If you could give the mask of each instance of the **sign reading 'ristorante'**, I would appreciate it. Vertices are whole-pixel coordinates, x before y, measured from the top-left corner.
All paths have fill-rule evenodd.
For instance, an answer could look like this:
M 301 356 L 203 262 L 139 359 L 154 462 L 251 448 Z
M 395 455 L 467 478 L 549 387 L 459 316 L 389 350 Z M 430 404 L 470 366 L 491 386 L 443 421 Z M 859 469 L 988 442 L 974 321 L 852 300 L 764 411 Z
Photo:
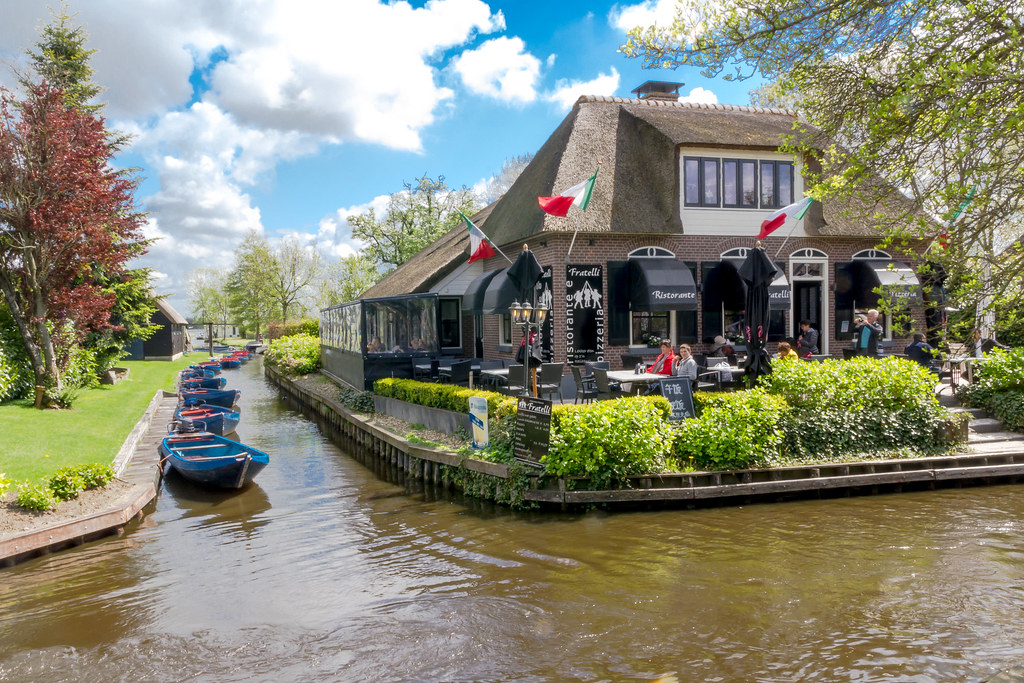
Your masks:
M 567 358 L 570 363 L 577 364 L 589 360 L 603 360 L 605 328 L 605 313 L 602 294 L 603 288 L 603 267 L 599 265 L 568 265 L 566 269 L 566 330 Z

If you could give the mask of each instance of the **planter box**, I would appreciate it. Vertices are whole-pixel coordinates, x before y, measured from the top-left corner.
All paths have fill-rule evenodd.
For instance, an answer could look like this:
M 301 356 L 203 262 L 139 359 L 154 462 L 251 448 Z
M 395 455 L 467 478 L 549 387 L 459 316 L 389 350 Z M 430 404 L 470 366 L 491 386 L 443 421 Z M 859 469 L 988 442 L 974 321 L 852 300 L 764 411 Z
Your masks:
M 375 411 L 389 415 L 413 424 L 422 424 L 426 427 L 442 433 L 453 434 L 461 427 L 467 432 L 471 433 L 471 425 L 468 414 L 463 414 L 436 408 L 424 406 L 386 397 L 374 396 L 374 403 Z
M 127 368 L 114 367 L 100 374 L 100 384 L 112 385 L 127 377 L 129 373 L 129 369 Z

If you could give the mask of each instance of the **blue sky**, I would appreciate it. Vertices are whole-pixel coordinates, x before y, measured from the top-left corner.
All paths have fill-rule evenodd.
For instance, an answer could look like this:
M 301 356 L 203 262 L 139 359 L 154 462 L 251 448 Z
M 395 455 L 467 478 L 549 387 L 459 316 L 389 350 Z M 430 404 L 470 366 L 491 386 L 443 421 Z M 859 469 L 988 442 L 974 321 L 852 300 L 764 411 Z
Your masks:
M 139 167 L 145 179 L 136 197 L 150 215 L 146 234 L 159 239 L 141 263 L 155 269 L 157 290 L 187 315 L 186 275 L 197 263 L 227 269 L 242 235 L 252 227 L 275 239 L 294 235 L 332 260 L 352 253 L 361 246 L 352 239 L 346 217 L 383 205 L 388 195 L 420 175 L 444 175 L 451 186 L 481 186 L 509 157 L 537 151 L 581 94 L 626 96 L 645 79 L 685 82 L 680 93 L 696 101 L 747 105 L 752 82 L 709 81 L 694 70 L 642 70 L 639 60 L 628 60 L 616 51 L 626 38 L 625 26 L 667 21 L 675 2 L 568 2 L 453 0 L 384 3 L 366 0 L 69 0 L 66 6 L 89 35 L 95 81 L 106 89 L 101 97 L 110 124 L 136 136 L 118 163 Z M 49 18 L 52 0 L 0 0 L 0 56 L 8 67 L 19 64 Z M 0 83 L 11 86 L 10 68 L 3 68 Z

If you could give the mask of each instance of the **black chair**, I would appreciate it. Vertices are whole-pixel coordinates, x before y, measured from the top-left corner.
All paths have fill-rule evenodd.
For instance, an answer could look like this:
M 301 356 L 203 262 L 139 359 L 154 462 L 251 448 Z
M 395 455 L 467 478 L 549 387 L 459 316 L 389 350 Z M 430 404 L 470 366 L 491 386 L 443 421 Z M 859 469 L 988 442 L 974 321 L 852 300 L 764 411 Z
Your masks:
M 603 397 L 612 398 L 626 395 L 617 388 L 611 386 L 608 379 L 608 370 L 603 368 L 594 368 L 593 373 L 596 386 L 599 398 Z
M 621 359 L 623 369 L 629 370 L 633 370 L 638 363 L 643 363 L 646 368 L 647 364 L 644 360 L 644 357 L 640 355 L 628 354 L 622 354 Z
M 438 382 L 439 376 L 439 362 L 436 358 L 429 361 L 429 368 L 422 368 L 416 367 L 417 363 L 423 365 L 423 360 L 412 359 L 414 378 L 418 380 Z
M 693 381 L 693 389 L 699 391 L 720 391 L 722 388 L 721 371 L 706 371 L 698 373 L 697 377 Z
M 450 383 L 457 385 L 468 385 L 472 364 L 472 360 L 460 360 L 452 363 L 450 367 Z
M 523 389 L 524 365 L 520 364 L 513 364 L 508 366 L 508 377 L 507 382 L 502 388 L 503 392 L 510 395 L 517 395 L 521 393 Z
M 544 363 L 541 367 L 540 375 L 538 383 L 538 393 L 540 397 L 557 393 L 561 399 L 561 380 L 564 368 L 564 363 Z
M 593 376 L 587 377 L 583 377 L 579 366 L 574 365 L 570 366 L 576 389 L 573 403 L 593 401 L 599 394 Z

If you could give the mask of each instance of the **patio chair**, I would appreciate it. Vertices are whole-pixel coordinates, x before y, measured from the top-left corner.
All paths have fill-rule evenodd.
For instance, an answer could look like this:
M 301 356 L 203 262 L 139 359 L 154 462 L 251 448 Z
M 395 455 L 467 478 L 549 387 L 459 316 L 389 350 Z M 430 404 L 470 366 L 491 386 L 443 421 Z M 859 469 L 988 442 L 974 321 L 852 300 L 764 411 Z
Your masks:
M 523 389 L 524 365 L 520 364 L 513 364 L 508 366 L 508 382 L 500 389 L 505 393 L 509 395 L 517 395 L 521 393 Z
M 613 388 L 609 383 L 607 372 L 609 370 L 602 368 L 594 368 L 593 373 L 598 394 L 598 398 L 609 398 L 609 399 L 626 395 L 617 388 Z
M 722 387 L 721 372 L 716 370 L 700 372 L 693 381 L 693 388 L 697 391 L 720 391 Z
M 538 395 L 542 398 L 545 394 L 550 395 L 557 393 L 560 400 L 561 396 L 561 380 L 564 368 L 564 363 L 542 363 L 538 383 Z
M 436 358 L 429 361 L 429 368 L 420 368 L 416 367 L 417 363 L 421 365 L 424 364 L 422 360 L 413 359 L 412 363 L 413 367 L 414 379 L 425 381 L 437 382 L 439 378 L 439 362 Z
M 453 362 L 450 367 L 450 380 L 452 384 L 459 385 L 468 385 L 470 373 L 472 368 L 472 361 L 467 359 Z
M 622 369 L 629 370 L 633 370 L 638 363 L 643 363 L 646 368 L 647 364 L 642 355 L 624 354 L 621 357 Z
M 585 377 L 583 376 L 579 366 L 574 365 L 570 366 L 573 377 L 576 389 L 575 388 L 574 404 L 581 401 L 585 402 L 592 401 L 598 397 L 599 393 L 593 376 Z

